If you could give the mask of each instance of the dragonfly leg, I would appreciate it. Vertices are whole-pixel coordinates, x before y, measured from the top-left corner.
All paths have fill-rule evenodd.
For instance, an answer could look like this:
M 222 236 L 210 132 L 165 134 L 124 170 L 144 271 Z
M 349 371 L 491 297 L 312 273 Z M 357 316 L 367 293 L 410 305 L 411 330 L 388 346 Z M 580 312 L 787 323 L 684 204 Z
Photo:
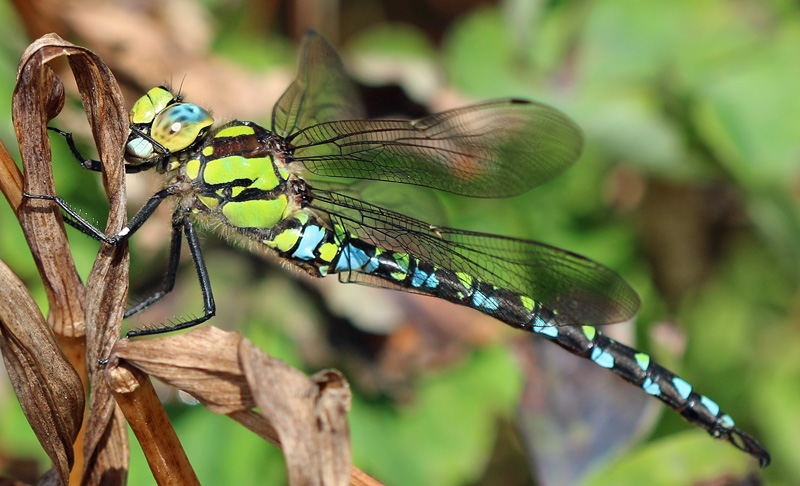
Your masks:
M 179 208 L 176 213 L 177 217 L 173 227 L 173 246 L 176 232 L 179 236 L 182 227 L 194 262 L 203 297 L 204 315 L 200 317 L 176 324 L 157 328 L 133 330 L 127 333 L 126 337 L 132 337 L 165 333 L 188 328 L 201 324 L 215 315 L 216 309 L 207 269 L 205 264 L 196 230 L 191 223 L 188 214 L 179 214 L 184 211 Z M 172 257 L 175 252 L 173 247 L 171 251 L 171 262 L 162 292 L 168 287 L 174 285 L 174 279 L 177 268 L 177 254 L 174 263 Z M 154 299 L 151 303 L 163 297 L 162 295 Z
M 102 172 L 102 165 L 100 161 L 92 159 L 88 159 L 81 154 L 74 142 L 73 134 L 69 132 L 64 131 L 57 128 L 48 126 L 48 130 L 52 131 L 64 137 L 70 150 L 74 157 L 83 168 L 97 172 Z M 127 174 L 137 173 L 154 167 L 160 159 L 156 159 L 150 162 L 138 164 L 125 164 L 125 170 Z
M 124 314 L 125 319 L 141 311 L 157 302 L 173 290 L 174 286 L 180 258 L 183 233 L 183 220 L 173 220 L 168 265 L 166 275 L 161 289 L 150 296 L 127 310 Z
M 47 195 L 35 195 L 23 192 L 23 196 L 32 199 L 36 199 L 53 201 L 64 211 L 67 223 L 89 236 L 97 240 L 111 245 L 116 246 L 127 240 L 132 234 L 140 228 L 145 221 L 149 218 L 164 199 L 175 194 L 175 189 L 172 185 L 153 195 L 121 231 L 110 237 L 105 234 L 89 222 L 74 209 L 67 204 L 63 199 L 57 196 Z
M 47 129 L 56 133 L 64 137 L 69 148 L 75 158 L 83 168 L 98 172 L 102 172 L 102 165 L 100 161 L 86 158 L 82 155 L 74 143 L 73 134 L 69 132 L 64 131 L 57 128 L 48 126 Z

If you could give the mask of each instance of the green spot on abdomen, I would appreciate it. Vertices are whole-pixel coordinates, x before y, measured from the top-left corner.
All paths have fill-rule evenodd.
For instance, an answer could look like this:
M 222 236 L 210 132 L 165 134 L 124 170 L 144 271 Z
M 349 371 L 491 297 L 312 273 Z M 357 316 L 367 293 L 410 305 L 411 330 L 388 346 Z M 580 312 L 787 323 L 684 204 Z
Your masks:
M 650 361 L 650 356 L 644 353 L 635 353 L 634 357 L 637 363 L 642 370 L 646 372 L 649 367 Z
M 295 219 L 296 219 L 302 224 L 300 225 L 304 225 L 309 221 L 309 217 L 307 213 L 303 211 L 296 211 L 294 214 Z
M 334 243 L 325 243 L 319 247 L 319 253 L 320 259 L 325 260 L 323 261 L 331 262 L 335 256 L 338 249 L 338 245 Z
M 400 271 L 390 273 L 391 277 L 396 280 L 401 281 L 405 279 L 408 273 L 408 269 L 410 261 L 410 256 L 406 253 L 396 253 L 392 256 L 395 262 L 399 268 Z
M 277 198 L 272 200 L 263 199 L 244 201 L 227 202 L 222 208 L 222 212 L 232 225 L 236 227 L 245 228 L 249 227 L 267 229 L 272 227 L 280 221 L 287 206 L 288 201 L 286 195 L 281 195 Z
M 520 295 L 520 300 L 524 308 L 529 312 L 533 312 L 535 308 L 535 301 L 532 299 L 526 296 L 522 295 L 521 297 Z
M 594 327 L 590 326 L 582 326 L 582 330 L 585 336 L 591 341 L 595 338 L 597 331 Z
M 264 240 L 263 243 L 270 247 L 282 252 L 287 252 L 295 246 L 300 237 L 300 230 L 297 228 L 290 228 L 280 233 L 271 240 Z
M 470 275 L 466 273 L 462 272 L 455 272 L 458 278 L 461 283 L 465 288 L 470 289 L 472 288 L 473 281 L 473 277 Z

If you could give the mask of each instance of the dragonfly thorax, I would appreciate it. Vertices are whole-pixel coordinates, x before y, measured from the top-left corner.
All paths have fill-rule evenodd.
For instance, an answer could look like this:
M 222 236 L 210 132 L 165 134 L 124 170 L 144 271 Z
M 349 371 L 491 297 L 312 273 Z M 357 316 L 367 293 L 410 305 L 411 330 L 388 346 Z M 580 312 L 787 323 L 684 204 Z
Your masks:
M 150 90 L 135 103 L 129 114 L 131 129 L 126 147 L 126 160 L 133 165 L 155 163 L 159 170 L 166 169 L 165 164 L 168 159 L 191 147 L 203 139 L 214 121 L 210 113 L 196 104 L 182 102 L 181 97 L 175 95 L 165 87 L 157 87 Z
M 276 153 L 276 137 L 274 133 L 252 122 L 235 120 L 221 126 L 207 135 L 196 146 L 184 152 L 188 156 L 184 159 L 175 161 L 180 168 L 178 172 L 192 183 L 194 213 L 215 217 L 216 221 L 246 233 L 268 234 L 277 224 L 302 206 L 302 194 L 297 194 L 298 189 L 290 182 L 296 179 L 287 167 L 285 159 L 280 153 Z

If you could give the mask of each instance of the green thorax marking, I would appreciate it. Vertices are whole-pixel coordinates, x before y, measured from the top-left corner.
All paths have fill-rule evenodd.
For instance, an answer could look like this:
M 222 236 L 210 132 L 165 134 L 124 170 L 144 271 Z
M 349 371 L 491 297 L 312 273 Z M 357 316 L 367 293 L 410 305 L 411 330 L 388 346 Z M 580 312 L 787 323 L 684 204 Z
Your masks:
M 289 202 L 285 167 L 277 167 L 276 161 L 270 148 L 271 132 L 251 122 L 233 121 L 206 138 L 202 144 L 183 165 L 183 171 L 197 189 L 196 194 L 201 207 L 197 213 L 214 213 L 230 226 L 241 229 L 245 228 L 270 229 L 289 214 Z

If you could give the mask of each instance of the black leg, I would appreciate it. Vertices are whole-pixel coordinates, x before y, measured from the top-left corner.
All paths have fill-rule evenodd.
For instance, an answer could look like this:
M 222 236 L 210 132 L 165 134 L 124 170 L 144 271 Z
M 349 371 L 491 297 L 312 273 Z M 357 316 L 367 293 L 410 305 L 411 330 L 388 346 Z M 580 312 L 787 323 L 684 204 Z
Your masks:
M 57 128 L 47 126 L 48 129 L 64 137 L 73 156 L 83 168 L 98 172 L 102 172 L 102 165 L 100 161 L 86 158 L 82 155 L 75 145 L 72 133 L 63 131 Z M 151 161 L 138 164 L 125 164 L 125 170 L 127 174 L 131 174 L 136 173 L 150 169 L 156 166 L 163 157 L 162 156 Z M 159 143 L 156 147 L 162 147 Z
M 129 338 L 139 336 L 151 335 L 165 333 L 189 328 L 205 322 L 215 315 L 216 309 L 207 269 L 202 254 L 197 234 L 187 214 L 178 215 L 178 220 L 177 224 L 182 226 L 195 266 L 203 297 L 204 305 L 204 315 L 198 318 L 176 324 L 158 328 L 144 329 L 129 331 L 125 336 Z
M 35 199 L 47 200 L 56 202 L 59 206 L 66 214 L 66 219 L 67 223 L 84 233 L 100 241 L 116 246 L 127 240 L 153 213 L 164 199 L 175 194 L 175 188 L 171 186 L 158 192 L 150 198 L 138 212 L 119 233 L 110 237 L 106 236 L 103 232 L 90 223 L 58 196 L 44 195 L 32 195 L 27 193 L 23 193 L 24 197 Z
M 47 126 L 48 129 L 64 137 L 72 154 L 82 167 L 93 171 L 102 172 L 102 165 L 100 161 L 91 159 L 86 159 L 80 152 L 75 145 L 72 133 L 63 131 L 57 128 Z
M 160 300 L 173 290 L 179 263 L 183 233 L 183 221 L 180 219 L 177 220 L 173 219 L 171 238 L 171 242 L 167 272 L 161 289 L 129 309 L 124 313 L 124 319 L 141 311 Z

